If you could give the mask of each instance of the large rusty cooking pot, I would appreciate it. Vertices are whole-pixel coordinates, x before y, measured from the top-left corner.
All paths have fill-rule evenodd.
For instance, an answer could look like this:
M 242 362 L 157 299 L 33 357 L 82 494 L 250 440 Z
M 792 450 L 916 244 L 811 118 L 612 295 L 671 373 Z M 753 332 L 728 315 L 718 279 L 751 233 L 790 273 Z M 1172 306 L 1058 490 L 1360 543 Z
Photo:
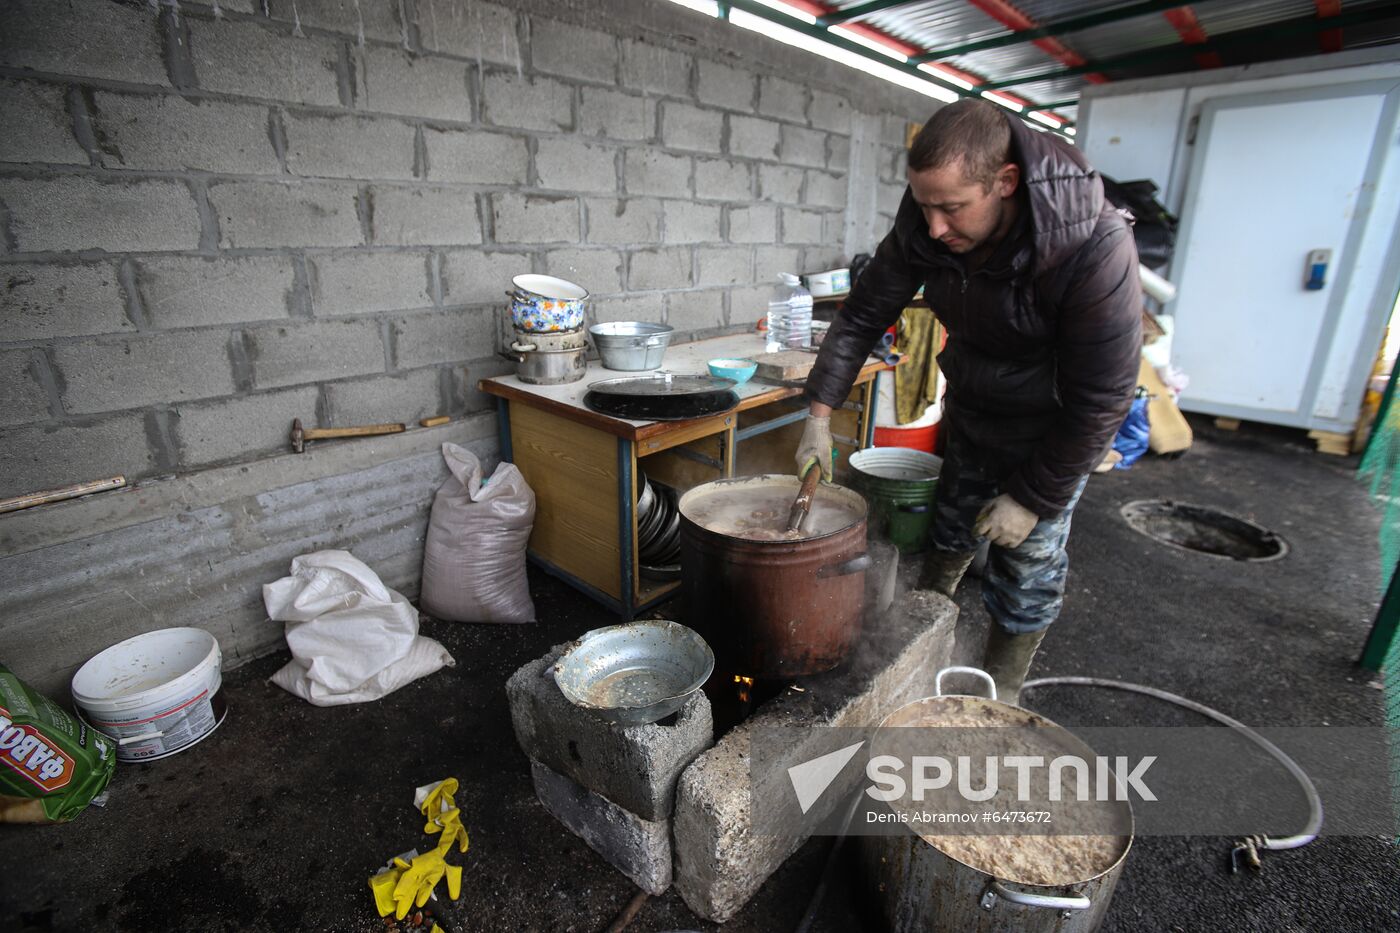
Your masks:
M 793 539 L 783 534 L 789 509 L 801 485 L 796 476 L 765 475 L 712 482 L 692 489 L 680 498 L 682 575 L 691 626 L 700 631 L 729 668 L 756 678 L 781 678 L 825 672 L 842 663 L 859 634 L 868 556 L 866 552 L 866 503 L 859 494 L 835 485 L 820 485 L 803 537 Z

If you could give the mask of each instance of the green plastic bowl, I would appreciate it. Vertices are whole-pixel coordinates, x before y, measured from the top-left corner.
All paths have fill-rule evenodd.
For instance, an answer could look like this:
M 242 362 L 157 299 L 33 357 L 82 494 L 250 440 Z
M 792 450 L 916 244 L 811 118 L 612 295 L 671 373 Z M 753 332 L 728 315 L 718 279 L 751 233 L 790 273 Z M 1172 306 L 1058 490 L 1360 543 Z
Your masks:
M 748 381 L 754 374 L 757 368 L 757 362 L 751 359 L 720 358 L 709 360 L 707 365 L 710 373 L 716 377 L 734 380 L 736 385 L 741 385 Z

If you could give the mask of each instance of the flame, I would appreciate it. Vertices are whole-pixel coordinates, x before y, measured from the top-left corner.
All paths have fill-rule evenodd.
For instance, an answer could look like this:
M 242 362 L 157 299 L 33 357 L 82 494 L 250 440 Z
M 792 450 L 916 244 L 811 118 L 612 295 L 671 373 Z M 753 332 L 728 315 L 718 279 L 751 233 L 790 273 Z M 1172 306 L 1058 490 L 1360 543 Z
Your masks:
M 741 703 L 747 703 L 749 700 L 749 688 L 755 683 L 753 678 L 740 675 L 734 675 L 734 682 L 738 685 L 738 697 Z

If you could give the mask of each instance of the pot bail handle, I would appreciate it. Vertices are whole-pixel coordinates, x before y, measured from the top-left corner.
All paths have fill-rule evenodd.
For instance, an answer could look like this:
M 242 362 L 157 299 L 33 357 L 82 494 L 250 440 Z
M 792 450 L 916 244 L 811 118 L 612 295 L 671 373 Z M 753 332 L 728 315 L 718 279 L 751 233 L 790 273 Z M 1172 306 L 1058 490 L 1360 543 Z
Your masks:
M 998 897 L 1022 906 L 1068 911 L 1089 909 L 1092 905 L 1089 897 L 1081 895 L 1043 895 L 1018 891 L 1008 888 L 998 879 L 992 879 L 981 899 L 980 906 L 985 910 L 991 910 L 995 905 Z
M 991 675 L 983 669 L 967 666 L 951 666 L 942 669 L 935 675 L 935 696 L 943 696 L 942 682 L 945 675 L 950 673 L 969 674 L 982 679 L 988 688 L 988 699 L 997 700 L 997 694 L 995 682 Z

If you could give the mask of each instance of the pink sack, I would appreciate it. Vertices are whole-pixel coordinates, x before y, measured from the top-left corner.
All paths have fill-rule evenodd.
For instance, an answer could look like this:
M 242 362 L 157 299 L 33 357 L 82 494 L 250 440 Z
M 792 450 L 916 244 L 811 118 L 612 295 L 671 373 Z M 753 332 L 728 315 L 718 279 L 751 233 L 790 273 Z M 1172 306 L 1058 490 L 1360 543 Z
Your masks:
M 435 617 L 452 621 L 518 623 L 535 621 L 535 611 L 529 591 L 526 570 L 526 551 L 535 513 L 535 496 L 516 465 L 502 462 L 488 480 L 483 480 L 480 460 L 460 445 L 443 443 L 443 455 L 452 476 L 439 487 L 435 497 L 426 538 L 420 602 L 423 611 Z

